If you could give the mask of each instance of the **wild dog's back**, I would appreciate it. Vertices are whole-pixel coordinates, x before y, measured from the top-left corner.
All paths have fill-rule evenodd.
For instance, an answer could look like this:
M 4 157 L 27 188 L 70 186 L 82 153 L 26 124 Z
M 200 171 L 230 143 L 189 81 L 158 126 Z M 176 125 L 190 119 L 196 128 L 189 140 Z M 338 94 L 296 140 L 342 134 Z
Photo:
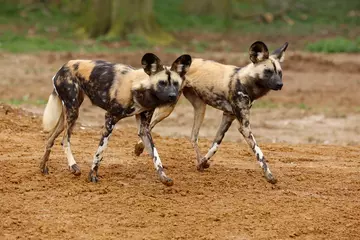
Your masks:
M 111 102 L 119 96 L 121 103 L 128 104 L 131 99 L 131 80 L 126 76 L 135 71 L 132 67 L 121 64 L 115 64 L 110 62 L 99 60 L 94 61 L 88 60 L 71 60 L 59 71 L 59 75 L 71 75 L 71 77 L 66 80 L 74 81 L 85 93 L 90 99 L 93 104 L 105 109 L 109 108 Z M 65 82 L 58 79 L 57 78 L 54 84 Z M 144 77 L 147 75 L 140 69 Z M 121 92 L 117 91 L 121 88 Z
M 192 88 L 203 100 L 203 101 L 212 106 L 224 110 L 229 110 L 230 106 L 226 103 L 229 95 L 229 85 L 232 78 L 240 68 L 232 65 L 226 65 L 213 61 L 201 59 L 194 59 L 190 68 L 186 76 L 186 86 Z

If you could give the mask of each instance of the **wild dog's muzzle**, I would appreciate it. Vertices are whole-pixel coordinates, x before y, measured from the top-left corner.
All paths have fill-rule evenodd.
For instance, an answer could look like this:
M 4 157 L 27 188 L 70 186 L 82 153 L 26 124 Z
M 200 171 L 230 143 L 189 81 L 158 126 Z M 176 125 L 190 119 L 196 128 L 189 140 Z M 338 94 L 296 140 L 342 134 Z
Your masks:
M 283 83 L 277 83 L 274 90 L 281 90 L 283 86 Z
M 172 92 L 168 94 L 168 98 L 169 102 L 174 102 L 177 98 L 177 96 L 176 92 Z
M 277 91 L 277 90 L 281 90 L 283 86 L 283 84 L 282 80 L 279 76 L 275 75 L 277 76 L 272 77 L 270 81 L 269 88 L 270 86 L 270 89 Z

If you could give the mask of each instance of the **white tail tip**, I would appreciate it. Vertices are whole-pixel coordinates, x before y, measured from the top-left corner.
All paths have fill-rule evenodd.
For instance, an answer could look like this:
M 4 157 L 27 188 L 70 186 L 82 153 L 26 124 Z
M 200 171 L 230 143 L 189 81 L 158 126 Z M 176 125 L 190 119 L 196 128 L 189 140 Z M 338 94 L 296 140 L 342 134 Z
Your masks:
M 45 108 L 43 116 L 43 127 L 44 131 L 49 132 L 54 129 L 58 122 L 60 118 L 62 111 L 62 106 L 60 98 L 58 97 L 56 93 L 52 93 L 49 97 L 48 102 Z

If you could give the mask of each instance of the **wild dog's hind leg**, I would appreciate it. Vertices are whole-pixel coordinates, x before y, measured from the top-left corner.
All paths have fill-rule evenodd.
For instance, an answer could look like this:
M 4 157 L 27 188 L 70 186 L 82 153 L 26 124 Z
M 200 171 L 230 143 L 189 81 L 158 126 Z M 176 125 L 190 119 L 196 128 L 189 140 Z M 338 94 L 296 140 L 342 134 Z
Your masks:
M 276 179 L 271 172 L 270 169 L 260 148 L 257 144 L 255 139 L 251 131 L 249 119 L 249 109 L 245 109 L 235 108 L 235 113 L 238 120 L 240 124 L 239 130 L 241 134 L 242 134 L 248 144 L 255 154 L 258 161 L 262 169 L 263 169 L 264 175 L 268 182 L 274 184 L 278 181 Z
M 235 116 L 231 113 L 224 112 L 223 114 L 222 121 L 220 125 L 214 140 L 211 147 L 201 161 L 199 165 L 200 170 L 203 170 L 200 168 L 208 168 L 209 166 L 209 162 L 208 162 L 210 159 L 216 152 L 224 137 L 226 132 L 227 132 L 235 118 Z
M 156 108 L 150 123 L 149 130 L 152 131 L 152 130 L 155 126 L 156 125 L 164 119 L 168 117 L 174 109 L 176 104 L 177 103 L 163 106 Z M 138 143 L 135 146 L 134 152 L 136 156 L 139 156 L 143 151 L 145 146 L 144 145 L 141 139 L 140 139 Z M 138 128 L 140 126 L 139 124 Z
M 210 167 L 206 164 L 202 165 L 202 158 L 200 150 L 198 144 L 198 137 L 200 129 L 201 126 L 204 118 L 206 109 L 206 105 L 196 94 L 193 90 L 189 88 L 185 88 L 183 92 L 185 97 L 189 100 L 192 105 L 194 109 L 194 120 L 191 134 L 191 138 L 190 140 L 194 149 L 196 153 L 197 162 L 197 166 L 198 170 L 203 170 L 203 168 L 205 168 Z
M 65 84 L 57 88 L 57 90 L 65 108 L 65 114 L 66 124 L 65 133 L 63 137 L 62 144 L 67 157 L 68 165 L 70 171 L 75 175 L 80 175 L 81 173 L 80 169 L 75 160 L 71 150 L 70 138 L 77 119 L 79 115 L 79 109 L 84 99 L 84 93 L 80 90 L 78 85 L 75 83 L 63 83 Z
M 146 111 L 148 112 L 143 112 L 137 115 L 136 116 L 138 122 L 140 122 L 139 135 L 139 136 L 144 144 L 146 149 L 153 159 L 154 166 L 162 183 L 168 186 L 169 186 L 173 185 L 173 181 L 171 178 L 167 177 L 164 171 L 161 160 L 156 149 L 154 144 L 152 138 L 150 131 L 150 124 L 151 118 L 153 114 L 153 111 Z
M 47 164 L 51 150 L 51 149 L 54 144 L 55 139 L 63 132 L 64 128 L 64 116 L 65 115 L 61 114 L 60 118 L 56 126 L 49 135 L 49 137 L 47 141 L 45 152 L 43 157 L 40 163 L 40 168 L 42 173 L 44 174 L 48 174 L 49 172 L 49 170 Z
M 81 173 L 80 169 L 76 162 L 72 153 L 71 148 L 70 140 L 73 128 L 78 117 L 79 113 L 79 108 L 75 107 L 71 108 L 67 108 L 65 112 L 66 120 L 66 127 L 64 136 L 62 142 L 67 158 L 69 169 L 74 175 L 80 175 Z
M 88 177 L 89 181 L 94 182 L 98 182 L 98 171 L 101 160 L 102 161 L 103 157 L 102 155 L 107 146 L 109 139 L 114 127 L 116 124 L 121 118 L 121 117 L 116 116 L 109 114 L 111 113 L 106 113 L 105 116 L 105 124 L 104 128 L 105 128 L 103 133 L 97 150 L 94 156 L 94 157 L 90 172 Z

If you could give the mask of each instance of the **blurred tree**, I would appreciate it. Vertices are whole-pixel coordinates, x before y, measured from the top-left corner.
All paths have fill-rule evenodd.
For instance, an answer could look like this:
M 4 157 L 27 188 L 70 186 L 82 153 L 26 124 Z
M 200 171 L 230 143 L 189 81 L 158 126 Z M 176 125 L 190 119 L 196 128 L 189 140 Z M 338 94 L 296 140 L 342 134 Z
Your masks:
M 109 30 L 111 25 L 111 14 L 112 0 L 90 0 L 88 6 L 84 6 L 83 12 L 85 12 L 81 20 L 80 26 L 82 25 L 85 34 L 90 37 L 93 38 L 106 34 Z
M 183 3 L 183 8 L 187 13 L 198 14 L 212 14 L 222 16 L 226 16 L 230 14 L 231 14 L 232 7 L 231 9 L 232 0 L 221 0 L 223 1 L 215 0 L 184 0 Z
M 233 10 L 232 5 L 234 0 L 184 0 L 183 3 L 183 10 L 187 13 L 198 15 L 198 14 L 205 15 L 203 14 L 210 15 L 215 15 L 220 17 L 224 19 L 225 21 L 225 26 L 226 28 L 230 27 L 233 13 Z
M 88 6 L 83 10 L 85 13 L 84 17 L 80 23 L 85 34 L 91 38 L 95 38 L 100 36 L 104 36 L 108 38 L 124 38 L 130 35 L 136 35 L 148 41 L 148 42 L 166 45 L 174 40 L 172 36 L 161 29 L 161 28 L 156 21 L 153 11 L 153 0 L 89 0 L 88 1 Z

